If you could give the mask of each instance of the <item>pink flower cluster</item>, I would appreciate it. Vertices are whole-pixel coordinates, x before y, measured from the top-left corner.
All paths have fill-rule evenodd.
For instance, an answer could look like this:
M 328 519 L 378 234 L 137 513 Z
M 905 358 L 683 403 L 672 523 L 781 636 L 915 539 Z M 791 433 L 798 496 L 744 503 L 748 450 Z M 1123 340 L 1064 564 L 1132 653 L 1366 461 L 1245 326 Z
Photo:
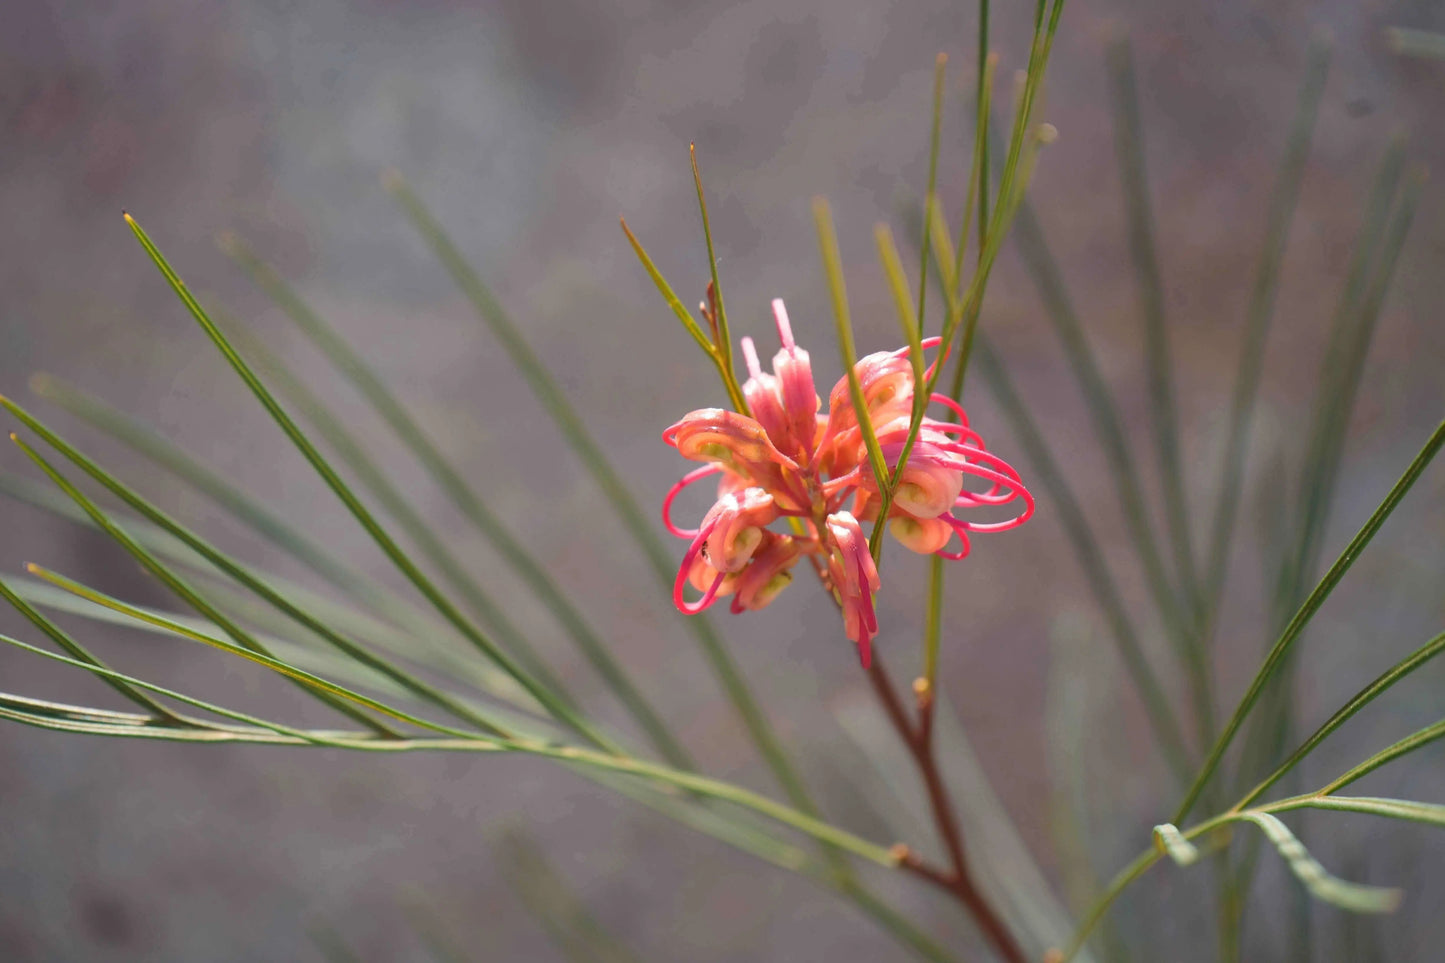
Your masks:
M 763 371 L 750 338 L 740 341 L 750 375 L 742 388 L 752 416 L 715 407 L 693 411 L 663 432 L 664 441 L 703 466 L 686 474 L 663 500 L 663 522 L 672 534 L 690 540 L 674 585 L 674 602 L 681 611 L 694 615 L 729 594 L 733 613 L 764 608 L 792 581 L 792 567 L 806 555 L 842 609 L 847 637 L 857 644 L 865 668 L 878 627 L 873 598 L 881 583 L 859 520 L 878 523 L 879 493 L 845 376 L 831 389 L 828 414 L 820 414 L 808 353 L 795 344 L 782 300 L 771 302 L 782 347 L 774 358 L 772 374 Z M 1009 463 L 989 452 L 957 402 L 935 393 L 930 400 L 951 409 L 960 420 L 948 423 L 925 416 L 894 495 L 887 521 L 891 534 L 909 550 L 956 560 L 969 554 L 969 532 L 1001 531 L 1023 524 L 1032 514 L 1035 502 Z M 908 348 L 864 356 L 855 366 L 868 413 L 890 472 L 895 469 L 910 430 L 915 384 Z M 671 504 L 684 487 L 718 474 L 718 499 L 695 530 L 678 528 L 671 520 Z M 1004 521 L 977 522 L 960 519 L 953 510 L 1003 505 L 1017 500 L 1023 506 L 1015 516 Z M 773 532 L 768 526 L 783 518 L 799 519 L 791 533 Z M 684 592 L 689 583 L 703 596 L 687 603 Z

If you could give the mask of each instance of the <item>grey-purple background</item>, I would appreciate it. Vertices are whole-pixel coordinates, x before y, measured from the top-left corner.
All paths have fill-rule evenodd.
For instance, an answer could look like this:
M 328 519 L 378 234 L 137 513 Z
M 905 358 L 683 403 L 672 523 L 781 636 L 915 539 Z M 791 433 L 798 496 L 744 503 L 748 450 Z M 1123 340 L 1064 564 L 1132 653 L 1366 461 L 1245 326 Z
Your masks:
M 231 375 L 152 269 L 118 215 L 130 209 L 196 289 L 248 320 L 354 418 L 413 496 L 603 717 L 622 725 L 619 711 L 560 634 L 357 401 L 210 243 L 220 229 L 240 231 L 365 352 L 497 509 L 573 592 L 710 771 L 773 793 L 735 718 L 614 517 L 496 345 L 377 184 L 384 167 L 402 169 L 490 281 L 645 504 L 654 505 L 685 466 L 658 436 L 682 412 L 722 401 L 711 371 L 653 291 L 615 224 L 623 213 L 685 296 L 700 295 L 707 267 L 687 163 L 687 142 L 698 142 L 733 329 L 772 345 L 767 299 L 784 296 L 825 389 L 840 373 L 808 204 L 820 192 L 834 203 L 863 352 L 898 341 L 870 230 L 923 185 L 931 63 L 940 49 L 953 56 L 942 184 L 956 210 L 966 167 L 964 105 L 976 44 L 971 3 L 768 2 L 198 3 L 6 3 L 0 22 L 0 390 L 25 401 L 31 372 L 54 371 L 154 423 L 311 532 L 390 580 L 385 565 Z M 842 902 L 537 761 L 113 743 L 10 726 L 0 727 L 0 960 L 230 960 L 316 959 L 308 931 L 333 926 L 366 961 L 422 959 L 400 906 L 421 892 L 478 960 L 560 960 L 499 874 L 489 842 L 505 826 L 529 826 L 606 925 L 648 960 L 893 960 L 903 953 Z M 1385 25 L 1445 28 L 1430 2 L 1279 4 L 1074 0 L 1064 14 L 1043 113 L 1061 132 L 1040 163 L 1033 197 L 1152 481 L 1138 296 L 1128 258 L 1102 55 L 1109 32 L 1127 25 L 1134 41 L 1196 527 L 1212 502 L 1219 437 L 1269 190 L 1313 28 L 1331 29 L 1336 52 L 1285 268 L 1260 413 L 1261 439 L 1298 463 L 1319 356 L 1374 166 L 1391 131 L 1410 134 L 1412 158 L 1439 167 L 1445 65 L 1395 58 L 1379 40 Z M 1080 614 L 1102 625 L 1047 500 L 1022 532 L 977 540 L 973 557 L 951 570 L 942 681 L 1034 854 L 1053 869 L 1044 716 L 1053 627 Z M 1367 365 L 1327 551 L 1333 554 L 1375 503 L 1445 410 L 1445 193 L 1428 185 Z M 1432 470 L 1321 615 L 1300 682 L 1307 724 L 1441 627 L 1445 473 Z M 835 818 L 879 840 L 887 831 L 857 804 L 829 709 L 865 689 L 827 599 L 804 579 L 764 614 L 721 620 L 730 646 Z M 1086 413 L 1011 250 L 997 269 L 984 316 L 1101 532 L 1135 611 L 1148 609 Z M 1317 817 L 1305 837 L 1336 870 L 1411 889 L 1386 941 L 1390 959 L 1427 959 L 1440 938 L 1442 840 L 1423 828 Z M 85 636 L 120 666 L 235 705 L 307 720 L 325 717 L 285 687 L 220 655 L 145 635 L 88 630 Z M 1131 694 L 1094 718 L 1082 742 L 1112 758 L 1115 806 L 1102 814 L 1106 871 L 1132 856 L 1173 803 Z M 144 602 L 170 603 L 103 540 L 9 502 L 0 506 L 0 572 L 35 560 Z M 1222 701 L 1232 706 L 1264 644 L 1255 499 L 1244 510 L 1220 645 Z M 1308 770 L 1322 778 L 1442 713 L 1438 668 L 1353 723 Z M 915 665 L 923 566 L 889 553 L 879 646 L 902 677 Z M 108 463 L 248 558 L 295 570 L 191 495 L 76 427 Z M 0 689 L 108 704 L 104 688 L 9 651 L 0 654 Z M 1365 791 L 1445 801 L 1439 750 L 1378 776 Z M 1206 933 L 1165 913 L 1132 925 L 1149 958 L 1176 958 Z M 1024 57 L 1031 4 L 994 5 L 1003 90 Z M 1030 469 L 978 383 L 966 401 L 991 446 Z M 910 887 L 888 890 L 952 939 L 970 939 L 950 908 Z M 1316 912 L 1316 959 L 1352 958 L 1339 913 Z M 1209 899 L 1205 876 L 1164 872 L 1178 903 Z M 1284 951 L 1256 912 L 1251 945 L 1263 957 Z M 1290 892 L 1266 854 L 1272 906 Z M 1142 620 L 1151 651 L 1169 666 L 1155 623 Z M 1084 661 L 1113 662 L 1102 632 Z M 0 468 L 28 472 L 19 451 L 6 450 Z M 35 637 L 8 611 L 0 630 Z M 1255 481 L 1279 483 L 1256 457 Z

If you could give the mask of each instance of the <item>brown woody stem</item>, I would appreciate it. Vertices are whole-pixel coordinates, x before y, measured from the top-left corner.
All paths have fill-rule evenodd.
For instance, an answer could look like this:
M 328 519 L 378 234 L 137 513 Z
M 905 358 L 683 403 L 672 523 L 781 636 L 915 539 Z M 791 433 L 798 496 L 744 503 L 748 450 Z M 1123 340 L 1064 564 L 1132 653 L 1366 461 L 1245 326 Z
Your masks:
M 929 864 L 905 845 L 896 847 L 901 867 L 940 888 L 962 903 L 992 945 L 1007 963 L 1026 963 L 1027 958 L 1018 943 L 975 884 L 968 868 L 963 837 L 935 756 L 933 738 L 934 693 L 926 686 L 914 688 L 917 695 L 917 720 L 912 723 L 890 679 L 879 654 L 875 651 L 867 674 L 885 711 L 914 760 L 923 779 L 938 832 L 948 856 L 950 867 L 946 869 Z

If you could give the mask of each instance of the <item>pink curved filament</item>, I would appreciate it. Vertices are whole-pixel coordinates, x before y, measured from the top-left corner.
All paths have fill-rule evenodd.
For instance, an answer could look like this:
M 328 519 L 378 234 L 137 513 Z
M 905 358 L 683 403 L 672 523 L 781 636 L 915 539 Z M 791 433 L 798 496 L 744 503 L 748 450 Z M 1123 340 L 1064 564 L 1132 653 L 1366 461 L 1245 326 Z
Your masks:
M 1016 498 L 1014 492 L 1021 484 L 1017 471 L 1007 462 L 997 455 L 984 449 L 964 444 L 945 442 L 938 445 L 944 450 L 963 456 L 962 463 L 949 461 L 948 466 L 992 482 L 991 488 L 985 492 L 966 492 L 975 504 L 1004 504 Z
M 962 439 L 961 443 L 965 445 L 971 450 L 987 451 L 987 447 L 982 438 L 976 430 L 965 424 L 933 421 L 927 426 L 931 430 L 943 434 L 956 434 Z
M 920 347 L 924 350 L 930 350 L 937 347 L 941 342 L 941 337 L 937 336 L 932 336 L 922 339 Z M 891 353 L 893 357 L 904 357 L 908 355 L 911 350 L 910 346 L 905 345 Z
M 1015 484 L 1014 491 L 1016 496 L 1024 501 L 1025 505 L 1024 510 L 1013 518 L 998 522 L 985 523 L 961 522 L 969 532 L 996 532 L 1009 530 L 1021 526 L 1031 517 L 1035 509 L 1035 501 L 1028 489 L 1021 484 Z
M 716 600 L 719 589 L 726 577 L 726 573 L 719 572 L 706 593 L 695 603 L 688 604 L 683 598 L 683 586 L 686 581 L 686 573 L 680 573 L 679 580 L 675 585 L 674 594 L 674 602 L 679 611 L 687 615 L 697 614 L 709 608 Z
M 958 416 L 960 426 L 967 426 L 969 423 L 967 414 L 961 404 L 946 395 L 936 392 L 930 395 L 930 400 L 934 403 L 940 404 L 948 408 Z
M 702 478 L 714 474 L 720 473 L 723 469 L 721 465 L 715 464 L 707 464 L 691 471 L 684 475 L 669 491 L 665 497 L 662 506 L 662 518 L 664 525 L 672 535 L 683 538 L 695 538 L 698 533 L 698 529 L 683 529 L 676 527 L 670 518 L 671 505 L 677 496 L 685 487 Z
M 716 525 L 715 521 L 704 527 L 694 539 L 684 556 L 674 583 L 673 600 L 677 609 L 684 614 L 690 615 L 699 613 L 711 606 L 715 600 L 727 573 L 719 572 L 710 587 L 696 603 L 687 603 L 683 595 L 692 564 L 703 547 Z
M 946 551 L 946 546 L 933 553 L 949 561 L 958 561 L 968 556 L 972 545 L 967 535 L 967 529 L 962 527 L 964 523 L 951 514 L 939 515 L 954 531 L 958 536 L 963 547 L 957 553 Z

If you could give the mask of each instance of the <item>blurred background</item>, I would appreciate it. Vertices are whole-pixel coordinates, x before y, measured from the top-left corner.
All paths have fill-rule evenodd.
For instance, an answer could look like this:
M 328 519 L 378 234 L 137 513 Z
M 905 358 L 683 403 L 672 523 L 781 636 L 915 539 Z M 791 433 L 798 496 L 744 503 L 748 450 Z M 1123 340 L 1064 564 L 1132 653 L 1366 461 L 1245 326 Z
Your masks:
M 658 435 L 687 410 L 724 402 L 710 368 L 662 304 L 616 226 L 623 214 L 685 299 L 700 297 L 708 270 L 686 151 L 697 141 L 732 327 L 773 351 L 768 298 L 783 296 L 823 387 L 841 374 L 808 202 L 828 195 L 840 228 L 861 352 L 895 346 L 899 337 L 870 230 L 923 190 L 933 55 L 952 56 L 941 183 L 952 212 L 963 198 L 975 43 L 973 4 L 937 0 L 690 2 L 136 2 L 7 3 L 0 19 L 0 390 L 26 403 L 32 373 L 53 372 L 148 420 L 305 529 L 391 583 L 397 580 L 184 314 L 119 217 L 131 210 L 199 293 L 243 319 L 349 415 L 399 479 L 598 715 L 625 728 L 621 712 L 558 631 L 378 423 L 211 241 L 223 229 L 242 234 L 373 362 L 483 494 L 574 595 L 710 772 L 774 794 L 777 790 L 642 559 L 533 396 L 377 181 L 385 167 L 401 169 L 490 282 L 643 502 L 653 507 L 686 466 Z M 0 952 L 6 960 L 319 960 L 311 933 L 335 929 L 365 961 L 424 959 L 403 907 L 420 898 L 475 960 L 563 960 L 509 886 L 494 849 L 500 832 L 525 826 L 605 926 L 646 960 L 901 960 L 903 952 L 841 900 L 539 761 L 104 742 L 7 725 L 0 727 Z M 1039 164 L 1032 197 L 1154 492 L 1139 302 L 1128 254 L 1103 55 L 1110 32 L 1126 27 L 1133 41 L 1195 526 L 1204 526 L 1267 202 L 1313 29 L 1331 30 L 1335 51 L 1284 270 L 1219 648 L 1220 704 L 1231 708 L 1270 640 L 1256 534 L 1271 449 L 1297 467 L 1324 341 L 1375 167 L 1391 132 L 1408 133 L 1412 159 L 1440 168 L 1445 63 L 1396 57 L 1380 39 L 1384 26 L 1445 29 L 1440 6 L 1421 0 L 1276 4 L 1073 0 L 1063 14 L 1042 113 L 1061 133 Z M 1077 565 L 1046 499 L 1033 523 L 1008 537 L 982 538 L 950 575 L 941 684 L 1033 856 L 1058 879 L 1056 760 L 1088 757 L 1096 822 L 1087 842 L 1101 875 L 1131 859 L 1175 801 Z M 1445 196 L 1428 183 L 1366 365 L 1325 553 L 1332 559 L 1445 411 Z M 1299 718 L 1311 727 L 1364 682 L 1438 631 L 1445 611 L 1445 473 L 1435 466 L 1329 603 L 1306 640 Z M 866 776 L 836 719 L 868 689 L 824 595 L 803 580 L 765 612 L 719 625 L 832 818 L 884 842 L 891 832 L 851 782 Z M 1009 248 L 994 275 L 983 318 L 1092 516 L 1134 611 L 1149 611 L 1096 440 L 1034 289 Z M 1443 937 L 1445 839 L 1422 827 L 1324 815 L 1300 821 L 1313 852 L 1346 877 L 1407 886 L 1406 908 L 1387 924 L 1317 908 L 1315 959 L 1427 958 Z M 220 655 L 149 636 L 87 627 L 85 637 L 121 668 L 255 711 L 307 719 L 316 712 L 289 689 Z M 174 604 L 101 537 L 9 501 L 0 504 L 0 572 L 39 562 L 137 601 Z M 1121 929 L 1152 960 L 1209 937 L 1207 874 L 1164 869 L 1121 907 Z M 1442 714 L 1440 665 L 1403 685 L 1323 748 L 1304 779 L 1316 783 Z M 250 560 L 295 568 L 123 450 L 55 415 L 119 473 Z M 890 550 L 879 644 L 900 679 L 915 672 L 925 566 Z M 107 699 L 94 682 L 0 651 L 0 688 L 76 702 Z M 1439 747 L 1374 776 L 1367 792 L 1445 802 Z M 1267 915 L 1293 893 L 1267 851 L 1245 958 L 1283 953 Z M 1004 81 L 1024 63 L 1033 4 L 995 4 L 994 40 Z M 883 888 L 948 940 L 973 940 L 952 909 L 915 884 Z M 965 397 L 976 428 L 1029 478 L 1028 463 L 976 379 Z M 1091 679 L 1062 744 L 1050 697 L 1074 673 Z M 1155 621 L 1140 616 L 1147 646 L 1183 700 Z M 3 471 L 32 474 L 12 448 L 0 453 Z M 35 637 L 7 610 L 0 631 Z

